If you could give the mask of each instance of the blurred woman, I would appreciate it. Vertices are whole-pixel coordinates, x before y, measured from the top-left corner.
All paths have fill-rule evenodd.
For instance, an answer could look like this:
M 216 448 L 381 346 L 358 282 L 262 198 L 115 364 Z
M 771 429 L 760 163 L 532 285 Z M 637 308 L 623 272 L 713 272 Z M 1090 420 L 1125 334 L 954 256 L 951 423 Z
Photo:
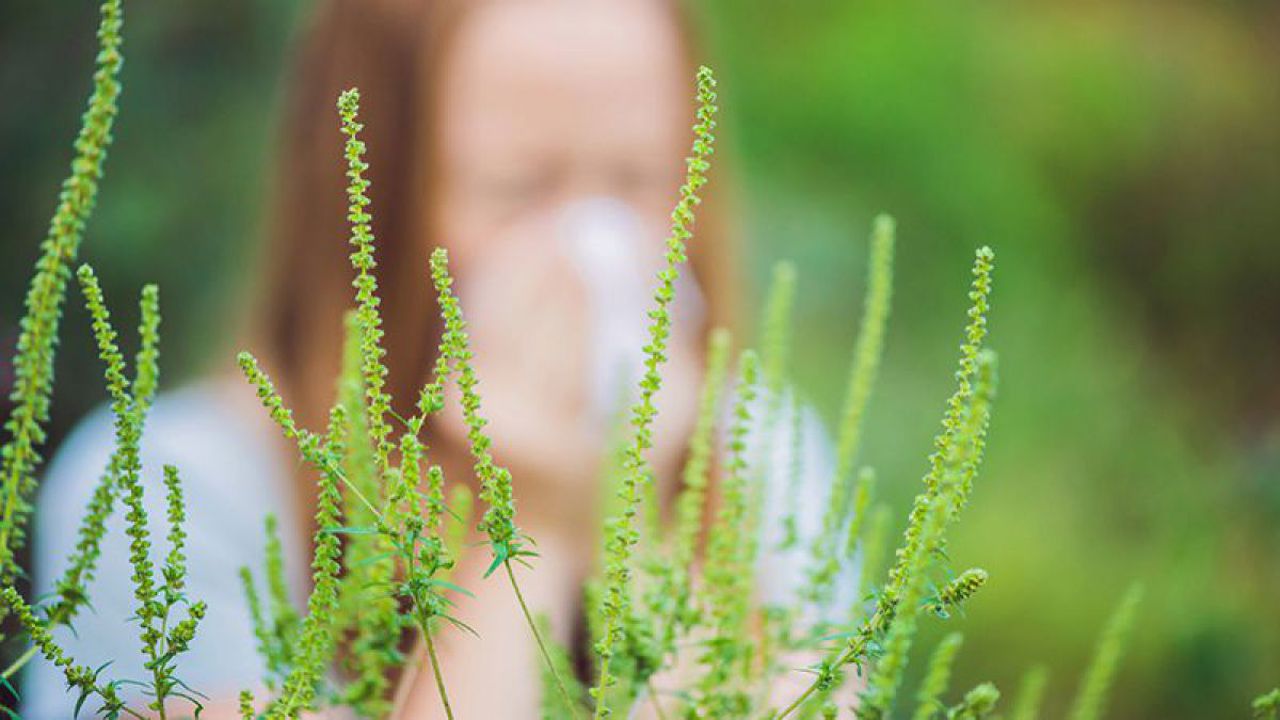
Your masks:
M 341 89 L 360 86 L 390 373 L 388 389 L 407 408 L 432 365 L 439 329 L 426 263 L 433 246 L 447 247 L 471 331 L 484 406 L 497 457 L 515 477 L 520 526 L 538 542 L 536 569 L 519 578 L 529 603 L 549 616 L 554 637 L 587 659 L 581 588 L 597 557 L 600 477 L 610 427 L 639 375 L 648 303 L 691 136 L 693 55 L 686 19 L 678 3 L 661 0 L 330 0 L 317 9 L 288 82 L 288 98 L 264 273 L 246 317 L 246 346 L 261 358 L 304 427 L 320 428 L 335 391 L 344 311 L 352 305 L 341 142 L 334 103 Z M 165 462 L 180 467 L 190 507 L 190 594 L 211 606 L 180 677 L 213 698 L 204 718 L 230 712 L 237 691 L 257 684 L 262 673 L 236 571 L 263 558 L 262 515 L 278 515 L 297 602 L 305 592 L 316 481 L 269 422 L 242 379 L 229 372 L 158 399 L 143 444 L 152 517 L 163 517 L 159 469 Z M 539 686 L 536 650 L 508 586 L 481 578 L 489 559 L 479 550 L 462 557 L 456 581 L 477 595 L 458 599 L 457 614 L 481 635 L 442 637 L 442 663 L 455 711 L 462 718 L 536 718 Z M 664 502 L 672 496 L 693 416 L 707 328 L 732 323 L 735 262 L 716 198 L 701 209 L 689 267 L 679 287 L 652 462 Z M 115 676 L 142 677 L 134 648 L 127 548 L 116 516 L 91 593 L 97 611 L 77 622 L 78 637 L 62 637 L 90 666 L 117 657 Z M 101 412 L 82 423 L 55 459 L 44 489 L 63 508 L 87 501 L 111 447 L 110 417 Z M 74 542 L 75 517 L 42 503 L 36 546 L 36 584 L 45 591 Z M 433 456 L 453 482 L 472 482 L 462 417 L 451 409 L 428 428 Z M 71 702 L 56 671 L 35 667 L 27 678 L 25 718 L 67 718 Z M 402 717 L 429 718 L 441 713 L 433 682 L 414 682 L 423 665 L 410 662 L 399 681 Z M 776 570 L 770 585 L 795 586 Z

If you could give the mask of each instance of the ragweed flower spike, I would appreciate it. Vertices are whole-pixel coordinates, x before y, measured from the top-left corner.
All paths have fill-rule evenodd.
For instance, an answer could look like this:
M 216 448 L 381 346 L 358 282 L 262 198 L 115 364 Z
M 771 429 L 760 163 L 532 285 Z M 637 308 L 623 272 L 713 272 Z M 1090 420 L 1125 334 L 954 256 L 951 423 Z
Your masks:
M 815 537 L 811 551 L 812 556 L 809 583 L 806 593 L 809 600 L 820 603 L 828 599 L 841 557 L 839 547 L 831 548 L 831 539 L 838 536 L 841 528 L 849 519 L 856 496 L 869 501 L 869 488 L 859 480 L 855 485 L 854 470 L 861 444 L 863 420 L 883 355 L 883 341 L 892 298 L 892 268 L 897 226 L 891 217 L 881 214 L 874 221 L 870 244 L 863 312 L 855 345 L 837 440 L 836 467 L 832 483 L 831 498 L 823 517 L 823 532 Z
M 119 477 L 131 454 L 136 454 L 141 429 L 158 383 L 158 329 L 160 321 L 158 290 L 155 285 L 144 286 L 140 301 L 141 322 L 139 327 L 140 347 L 135 362 L 135 375 L 132 385 L 132 396 L 126 393 L 123 359 L 116 350 L 112 356 L 102 357 L 108 366 L 109 392 L 112 398 L 112 410 L 116 420 L 116 442 L 105 473 L 95 488 L 85 515 L 78 530 L 76 549 L 62 575 L 55 585 L 60 600 L 46 612 L 51 624 L 69 624 L 87 600 L 84 589 L 95 576 L 102 538 L 106 535 L 106 518 L 111 514 L 117 494 Z M 133 417 L 125 422 L 125 413 L 130 413 Z M 101 330 L 113 332 L 107 324 Z
M 572 717 L 577 717 L 577 707 L 556 668 L 556 664 L 519 587 L 511 562 L 534 556 L 534 552 L 524 546 L 526 539 L 515 523 L 515 506 L 510 471 L 495 463 L 490 450 L 492 441 L 483 430 L 487 422 L 480 414 L 481 400 L 477 391 L 478 379 L 471 361 L 472 354 L 460 303 L 452 290 L 453 280 L 449 273 L 447 252 L 441 247 L 433 252 L 430 262 L 432 277 L 445 327 L 440 346 L 440 355 L 449 359 L 454 366 L 476 475 L 480 483 L 480 500 L 487 505 L 478 528 L 489 537 L 493 560 L 485 576 L 502 567 L 511 585 L 529 628 L 535 639 L 547 670 L 557 678 L 561 696 Z M 443 366 L 438 363 L 435 378 L 420 395 L 419 407 L 422 418 L 438 409 L 442 398 L 440 383 L 443 379 Z
M 939 593 L 932 606 L 933 612 L 939 616 L 945 618 L 949 617 L 952 610 L 961 605 L 978 591 L 988 581 L 988 575 L 985 570 L 978 568 L 972 568 L 965 571 L 945 586 Z
M 1270 692 L 1258 697 L 1253 701 L 1252 706 L 1253 716 L 1254 720 L 1276 720 L 1280 715 L 1280 688 L 1276 688 Z
M 706 370 L 699 399 L 698 414 L 689 444 L 689 452 L 683 472 L 684 486 L 676 502 L 677 524 L 675 547 L 667 578 L 677 615 L 670 623 L 665 641 L 668 645 L 674 642 L 677 628 L 690 626 L 695 619 L 696 608 L 690 601 L 692 572 L 706 504 L 708 478 L 713 452 L 713 434 L 722 396 L 729 355 L 730 333 L 721 327 L 712 332 L 707 351 Z
M 956 375 L 957 388 L 948 400 L 942 423 L 942 431 L 934 440 L 934 450 L 929 459 L 929 469 L 924 478 L 924 489 L 915 498 L 908 522 L 906 546 L 899 551 L 899 561 L 891 571 L 887 592 L 891 601 L 898 595 L 905 580 L 903 560 L 914 552 L 919 528 L 930 505 L 939 494 L 947 459 L 951 455 L 966 415 L 972 423 L 974 448 L 962 452 L 966 458 L 951 505 L 953 517 L 967 498 L 974 474 L 982 455 L 988 418 L 990 401 L 995 387 L 995 354 L 981 352 L 986 338 L 994 254 L 990 248 L 982 247 L 976 253 L 972 271 L 973 279 L 969 295 L 971 303 Z M 985 383 L 986 397 L 978 399 L 989 409 L 976 408 L 970 413 L 970 405 L 974 399 L 974 385 L 980 381 Z M 981 378 L 979 368 L 984 369 Z
M 388 371 L 384 363 L 385 350 L 382 346 L 383 331 L 375 270 L 374 240 L 368 208 L 371 202 L 367 194 L 370 183 L 363 175 L 369 166 L 364 160 L 366 145 L 358 136 L 364 126 L 358 120 L 360 96 L 358 89 L 353 88 L 341 93 L 338 102 L 342 133 L 346 136 L 345 155 L 347 162 L 348 221 L 351 226 L 350 244 L 353 248 L 350 261 L 357 274 L 353 284 L 356 289 L 356 323 L 359 328 L 361 367 L 367 404 L 366 408 L 369 436 L 373 439 L 377 465 L 381 472 L 386 472 L 392 446 L 387 415 L 390 410 L 390 399 L 384 388 Z
M 30 499 L 36 487 L 35 469 L 41 460 L 39 449 L 45 439 L 54 374 L 53 358 L 70 268 L 77 256 L 84 230 L 94 206 L 117 111 L 117 99 L 121 89 L 117 78 L 122 64 L 121 43 L 122 15 L 121 0 L 104 0 L 101 7 L 94 86 L 74 145 L 76 152 L 70 175 L 66 178 L 27 293 L 13 367 L 14 381 L 10 399 L 13 409 L 4 426 L 8 437 L 0 453 L 0 583 L 10 584 L 18 572 L 14 557 L 25 541 L 25 522 L 31 511 Z
M 126 514 L 126 533 L 130 539 L 129 553 L 136 606 L 134 617 L 139 626 L 139 636 L 146 667 L 151 675 L 148 692 L 153 699 L 147 707 L 157 711 L 177 689 L 176 658 L 187 650 L 207 609 L 203 602 L 188 603 L 187 619 L 172 623 L 171 612 L 178 603 L 187 600 L 183 592 L 186 577 L 185 534 L 182 525 L 186 517 L 177 470 L 165 466 L 164 473 L 168 496 L 169 541 L 171 549 L 157 580 L 157 570 L 151 556 L 152 544 L 144 498 L 139 450 L 146 398 L 134 398 L 125 377 L 124 361 L 99 283 L 91 268 L 84 264 L 77 272 L 101 357 L 106 367 L 106 380 L 116 418 L 117 452 L 109 468 L 115 471 Z M 139 360 L 148 367 L 140 369 L 133 385 L 149 396 L 155 390 L 155 332 L 159 314 L 154 311 L 155 294 L 153 289 L 143 293 L 143 346 Z
M 81 705 L 89 696 L 97 695 L 103 703 L 98 713 L 103 717 L 119 717 L 125 713 L 138 718 L 144 718 L 141 714 L 128 710 L 116 691 L 117 683 L 99 682 L 98 677 L 102 668 L 96 670 L 86 665 L 78 665 L 56 642 L 46 623 L 36 616 L 35 612 L 21 597 L 13 586 L 0 587 L 0 605 L 15 616 L 32 641 L 33 645 L 50 664 L 62 671 L 69 689 L 78 691 Z
M 153 400 L 159 381 L 159 326 L 161 319 L 159 308 L 159 291 L 156 285 L 150 284 L 143 287 L 139 303 L 141 321 L 138 329 L 140 341 L 140 347 L 135 359 L 135 376 L 132 386 L 132 392 L 135 404 L 142 409 L 148 408 Z
M 138 604 L 136 614 L 140 627 L 144 652 L 153 659 L 157 654 L 161 633 L 157 626 L 159 602 L 157 598 L 146 509 L 143 504 L 143 488 L 140 478 L 141 464 L 138 452 L 141 430 L 137 415 L 133 412 L 125 378 L 124 361 L 117 344 L 117 334 L 112 325 L 98 280 L 89 265 L 82 265 L 77 274 L 91 319 L 99 353 L 106 366 L 106 380 L 116 413 L 117 433 L 122 439 L 123 453 L 119 477 L 124 504 L 128 507 L 126 532 L 131 539 L 129 559 L 133 569 L 134 596 Z
M 273 514 L 268 514 L 264 522 L 266 539 L 265 568 L 269 607 L 265 610 L 250 570 L 246 565 L 240 568 L 240 579 L 249 610 L 259 655 L 265 663 L 266 674 L 263 679 L 267 689 L 274 692 L 278 689 L 281 680 L 286 677 L 293 663 L 300 619 L 289 597 L 277 520 Z
M 898 563 L 890 577 L 900 579 L 899 586 L 887 588 L 881 602 L 897 608 L 885 632 L 884 651 L 868 683 L 868 689 L 864 696 L 863 714 L 870 719 L 888 716 L 904 673 L 917 627 L 917 612 L 925 593 L 929 564 L 943 541 L 946 528 L 955 517 L 965 477 L 972 469 L 981 447 L 981 437 L 988 421 L 990 400 L 995 389 L 981 383 L 975 388 L 970 388 L 971 402 L 960 407 L 953 438 L 946 445 L 947 456 L 941 460 L 941 471 L 936 493 L 925 502 L 923 511 L 908 525 Z M 995 382 L 993 373 L 975 369 L 975 373 L 982 382 Z M 993 353 L 983 353 L 976 356 L 983 365 L 993 360 Z M 971 576 L 963 587 L 976 587 L 976 576 Z
M 988 717 L 993 713 L 1000 698 L 1000 691 L 992 683 L 983 683 L 970 690 L 965 696 L 960 704 L 948 709 L 946 716 L 947 720 L 981 720 Z
M 880 215 L 875 219 L 871 237 L 863 312 L 855 345 L 839 433 L 837 452 L 837 478 L 851 476 L 861 444 L 863 419 L 882 359 L 884 333 L 891 306 L 893 277 L 893 259 L 896 240 L 896 224 L 890 216 Z
M 792 331 L 792 315 L 797 275 L 795 266 L 789 262 L 778 262 L 773 269 L 768 298 L 766 302 L 761 333 L 761 360 L 763 384 L 765 389 L 768 408 L 765 427 L 771 427 L 781 405 L 784 386 L 787 374 Z
M 476 389 L 479 382 L 474 369 L 462 308 L 452 289 L 453 279 L 449 272 L 447 251 L 438 247 L 431 256 L 430 265 L 444 326 L 440 355 L 450 358 L 453 364 L 462 398 L 461 402 L 476 475 L 480 483 L 480 500 L 487 505 L 478 528 L 488 536 L 495 559 L 487 573 L 492 573 L 498 566 L 521 553 L 521 534 L 515 523 L 515 509 L 510 472 L 496 464 L 490 450 L 492 442 L 483 429 L 488 421 L 480 415 L 481 400 Z M 429 390 L 423 392 L 429 409 L 434 407 L 435 395 Z
M 382 717 L 387 706 L 388 666 L 399 663 L 398 645 L 402 629 L 398 611 L 398 598 L 387 590 L 396 572 L 395 536 L 387 532 L 369 532 L 380 527 L 376 513 L 358 501 L 361 496 L 379 504 L 390 515 L 395 509 L 389 501 L 390 488 L 401 485 L 377 463 L 376 439 L 370 434 L 363 360 L 366 349 L 359 312 L 351 309 L 344 318 L 343 352 L 336 401 L 344 407 L 344 424 L 332 427 L 342 436 L 327 438 L 326 445 L 339 456 L 344 477 L 342 516 L 345 527 L 363 530 L 344 536 L 342 566 L 347 569 L 341 584 L 335 632 L 350 641 L 343 659 L 352 679 L 344 689 L 342 701 L 364 717 Z M 396 520 L 387 516 L 383 528 L 398 527 Z
M 595 703 L 594 717 L 598 720 L 611 716 L 612 708 L 606 693 L 617 681 L 611 670 L 613 656 L 623 640 L 630 601 L 633 550 L 638 540 L 637 517 L 644 487 L 650 480 L 650 471 L 644 454 L 652 445 L 652 426 L 656 412 L 653 400 L 661 385 L 660 369 L 665 359 L 671 324 L 670 309 L 681 264 L 687 260 L 686 243 L 691 239 L 695 208 L 701 201 L 698 193 L 705 183 L 714 146 L 716 83 L 712 71 L 704 66 L 699 69 L 696 80 L 698 107 L 691 154 L 686 161 L 686 179 L 672 214 L 664 267 L 658 274 L 658 286 L 654 296 L 655 308 L 650 311 L 649 344 L 645 346 L 644 374 L 640 382 L 640 394 L 631 411 L 632 440 L 625 450 L 619 499 L 622 511 L 607 523 L 604 568 L 604 585 L 600 601 L 601 637 L 595 648 L 600 661 L 596 687 L 590 691 Z
M 1030 669 L 1024 674 L 1020 684 L 1018 694 L 1015 700 L 1010 720 L 1038 720 L 1040 713 L 1040 709 L 1048 679 L 1047 670 L 1042 666 L 1037 666 Z
M 946 693 L 950 681 L 953 664 L 963 641 L 963 636 L 958 633 L 951 633 L 938 644 L 931 656 L 925 676 L 917 695 L 917 704 L 912 720 L 933 720 L 943 707 L 939 698 Z
M 1096 720 L 1101 716 L 1120 657 L 1127 643 L 1137 610 L 1144 594 L 1141 584 L 1133 584 L 1126 593 L 1110 618 L 1099 640 L 1092 660 L 1072 705 L 1068 720 Z
M 320 473 L 319 488 L 315 518 L 314 551 L 312 564 L 313 590 L 307 601 L 307 614 L 299 630 L 295 664 L 284 681 L 281 696 L 266 716 L 271 720 L 291 720 L 302 711 L 312 707 L 316 697 L 316 687 L 325 673 L 332 658 L 334 643 L 333 627 L 337 609 L 341 551 L 338 535 L 331 531 L 339 525 L 341 498 L 336 470 L 329 469 Z M 330 424 L 342 423 L 342 405 L 334 408 Z
M 747 694 L 742 691 L 735 673 L 749 657 L 750 645 L 746 623 L 749 612 L 753 557 L 749 555 L 748 518 L 750 512 L 751 490 L 747 476 L 746 438 L 751 429 L 750 409 L 757 397 L 759 376 L 759 359 L 753 351 L 744 351 L 740 359 L 738 384 L 729 436 L 729 458 L 718 515 L 708 538 L 707 562 L 704 570 L 705 606 L 708 610 L 711 633 L 701 663 L 708 669 L 701 680 L 695 705 L 698 718 L 732 718 L 745 716 L 749 711 Z

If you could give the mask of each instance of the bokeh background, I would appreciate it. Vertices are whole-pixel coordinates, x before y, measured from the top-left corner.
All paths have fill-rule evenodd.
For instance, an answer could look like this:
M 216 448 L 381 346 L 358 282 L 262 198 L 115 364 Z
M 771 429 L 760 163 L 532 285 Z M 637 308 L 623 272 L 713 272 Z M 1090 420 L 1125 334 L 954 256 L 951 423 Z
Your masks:
M 993 581 L 966 613 L 958 685 L 990 679 L 1011 692 L 1024 667 L 1041 662 L 1050 668 L 1049 704 L 1066 704 L 1106 616 L 1132 580 L 1148 589 L 1110 714 L 1114 718 L 1242 717 L 1252 696 L 1280 682 L 1280 6 L 1272 0 L 1184 1 L 707 0 L 699 6 L 708 58 L 721 72 L 726 151 L 735 167 L 747 268 L 758 296 L 772 261 L 790 257 L 800 269 L 798 382 L 829 419 L 836 415 L 858 313 L 869 219 L 884 210 L 899 219 L 898 282 L 883 379 L 873 400 L 866 460 L 878 467 L 887 496 L 902 511 L 913 492 L 950 383 L 972 249 L 990 243 L 999 254 L 992 343 L 1001 353 L 1002 388 L 984 475 L 951 549 L 955 563 L 988 568 Z M 245 264 L 258 237 L 285 59 L 307 4 L 296 0 L 191 0 L 132 6 L 127 33 L 126 95 L 105 183 L 84 250 L 115 298 L 130 297 L 143 282 L 160 280 L 165 308 L 165 367 L 170 386 L 227 358 L 226 333 L 246 287 Z M 0 342 L 12 349 L 26 279 L 50 213 L 86 92 L 96 14 L 94 3 L 6 1 L 0 8 Z M 58 368 L 54 439 L 103 395 L 83 316 L 72 306 Z

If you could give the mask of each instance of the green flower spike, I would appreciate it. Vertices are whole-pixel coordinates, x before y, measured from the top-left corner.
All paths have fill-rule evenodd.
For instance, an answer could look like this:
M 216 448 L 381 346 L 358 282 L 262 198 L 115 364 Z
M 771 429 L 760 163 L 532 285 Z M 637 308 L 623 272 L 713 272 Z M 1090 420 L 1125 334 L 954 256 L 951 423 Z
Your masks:
M 981 720 L 990 716 L 994 709 L 1000 697 L 1000 692 L 992 683 L 984 683 L 975 687 L 968 692 L 960 704 L 949 709 L 946 716 L 948 720 Z
M 939 711 L 945 709 L 939 698 L 946 693 L 950 681 L 952 668 L 963 641 L 963 636 L 959 633 L 950 633 L 938 644 L 931 656 L 926 673 L 916 697 L 917 705 L 912 720 L 933 720 Z
M 939 593 L 932 606 L 934 613 L 944 618 L 949 617 L 950 608 L 958 607 L 978 591 L 988 581 L 988 575 L 986 571 L 979 568 L 973 568 L 965 571 L 945 586 Z
M 115 119 L 120 88 L 118 77 L 123 60 L 121 52 L 122 0 L 106 0 L 101 6 L 94 84 L 76 141 L 70 176 L 65 181 L 26 296 L 13 370 L 12 411 L 4 427 L 9 436 L 0 453 L 0 584 L 9 585 L 20 572 L 14 559 L 25 540 L 25 523 L 32 509 L 30 499 L 36 488 L 35 470 L 41 461 L 39 447 L 44 443 L 54 376 L 53 360 L 70 266 L 75 262 L 86 225 L 94 207 Z
M 595 704 L 594 720 L 610 717 L 613 708 L 606 693 L 618 681 L 611 669 L 612 658 L 622 643 L 631 600 L 632 554 L 639 537 L 636 525 L 644 488 L 651 480 L 645 453 L 652 445 L 652 426 L 656 412 L 653 400 L 662 384 L 660 369 L 665 360 L 671 325 L 670 306 L 673 300 L 680 265 L 686 261 L 686 243 L 691 239 L 695 206 L 701 202 L 698 192 L 706 182 L 705 172 L 710 168 L 709 158 L 713 152 L 716 105 L 715 79 L 709 68 L 701 67 L 697 75 L 698 110 L 692 152 L 687 161 L 686 180 L 673 213 L 664 267 L 658 274 L 659 284 L 654 296 L 655 308 L 650 311 L 649 343 L 645 348 L 644 374 L 640 383 L 640 395 L 630 414 L 634 438 L 625 450 L 622 487 L 619 492 L 621 513 L 607 522 L 604 567 L 604 586 L 601 596 L 599 613 L 603 619 L 601 637 L 594 647 L 600 662 L 596 685 L 590 692 Z
M 854 505 L 869 502 L 870 490 L 860 475 L 855 484 L 854 470 L 861 445 L 863 420 L 883 355 L 883 338 L 891 305 L 893 256 L 895 243 L 895 223 L 888 215 L 876 217 L 872 230 L 862 319 L 854 348 L 847 389 L 837 437 L 836 466 L 832 483 L 831 498 L 823 518 L 823 531 L 813 539 L 811 553 L 812 557 L 807 599 L 819 604 L 829 599 L 842 556 L 838 542 L 841 527 L 850 521 L 862 523 L 861 511 Z M 844 537 L 857 537 L 856 529 Z
M 1028 670 L 1024 675 L 1020 683 L 1018 694 L 1014 703 L 1010 720 L 1037 720 L 1048 679 L 1047 669 L 1042 666 L 1037 666 Z
M 1069 720 L 1096 720 L 1101 716 L 1115 673 L 1121 655 L 1125 647 L 1143 596 L 1143 587 L 1139 584 L 1134 584 L 1129 588 L 1109 620 L 1100 638 L 1091 663 L 1087 670 L 1068 716 Z

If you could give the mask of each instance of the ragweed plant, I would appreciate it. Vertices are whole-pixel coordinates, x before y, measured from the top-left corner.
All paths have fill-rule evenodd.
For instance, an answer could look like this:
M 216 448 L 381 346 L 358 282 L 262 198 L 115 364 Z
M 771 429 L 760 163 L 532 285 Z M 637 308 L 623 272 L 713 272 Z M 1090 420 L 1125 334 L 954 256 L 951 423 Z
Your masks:
M 144 719 L 149 711 L 164 720 L 172 697 L 191 702 L 198 714 L 203 702 L 178 676 L 178 660 L 187 651 L 208 608 L 203 601 L 191 601 L 185 593 L 186 565 L 184 524 L 186 512 L 178 471 L 169 465 L 163 468 L 167 512 L 169 552 L 160 568 L 152 560 L 152 542 L 141 477 L 140 444 L 145 417 L 158 381 L 158 295 L 154 285 L 143 289 L 141 303 L 140 349 L 132 382 L 127 377 L 127 370 L 99 283 L 87 264 L 77 272 L 101 358 L 115 424 L 115 448 L 90 503 L 71 562 L 58 583 L 55 601 L 43 608 L 30 606 L 11 585 L 0 592 L 3 607 L 16 615 L 32 641 L 32 648 L 4 673 L 7 678 L 37 653 L 62 670 L 69 688 L 78 692 L 77 710 L 92 697 L 102 702 L 98 712 L 105 717 L 133 716 Z M 140 648 L 150 678 L 99 679 L 106 666 L 93 669 L 78 663 L 55 639 L 51 630 L 59 624 L 69 624 L 78 610 L 89 602 L 83 585 L 93 576 L 108 515 L 117 496 L 126 508 L 126 529 L 136 609 L 131 620 L 138 623 Z M 124 685 L 138 686 L 150 700 L 140 707 L 126 702 L 119 692 Z M 185 617 L 177 619 L 179 606 L 185 606 Z
M 299 648 L 267 664 L 275 673 L 288 666 L 279 697 L 269 700 L 264 714 L 270 718 L 291 718 L 326 701 L 351 707 L 369 718 L 389 713 L 387 673 L 403 661 L 397 649 L 405 626 L 414 628 L 424 642 L 440 700 L 448 718 L 453 712 L 435 641 L 441 621 L 467 629 L 451 612 L 450 592 L 461 589 L 446 581 L 459 543 L 445 522 L 450 515 L 468 516 L 469 510 L 447 506 L 443 468 L 431 462 L 423 435 L 427 420 L 444 409 L 446 382 L 456 381 L 484 511 L 478 527 L 488 538 L 493 560 L 486 575 L 503 568 L 570 715 L 577 708 L 518 584 L 512 565 L 536 556 L 529 540 L 516 526 L 511 474 L 493 458 L 462 310 L 454 293 L 445 250 L 433 252 L 429 266 L 444 326 L 434 368 L 397 443 L 392 441 L 391 399 L 385 391 L 380 302 L 374 271 L 376 264 L 359 110 L 359 92 L 352 88 L 337 101 L 345 145 L 356 309 L 348 322 L 344 367 L 327 432 L 323 435 L 299 428 L 271 381 L 247 352 L 240 356 L 241 367 L 269 414 L 321 478 L 313 566 L 314 587 L 297 636 Z M 347 665 L 356 678 L 341 689 L 321 688 L 324 672 L 335 660 L 339 635 L 345 635 L 351 650 Z M 279 637 L 280 630 L 262 629 L 259 641 L 263 637 Z M 247 694 L 244 705 L 251 714 L 256 700 Z M 251 589 L 248 598 L 251 608 L 260 604 Z M 340 537 L 347 537 L 345 565 Z M 468 496 L 455 494 L 460 506 Z

